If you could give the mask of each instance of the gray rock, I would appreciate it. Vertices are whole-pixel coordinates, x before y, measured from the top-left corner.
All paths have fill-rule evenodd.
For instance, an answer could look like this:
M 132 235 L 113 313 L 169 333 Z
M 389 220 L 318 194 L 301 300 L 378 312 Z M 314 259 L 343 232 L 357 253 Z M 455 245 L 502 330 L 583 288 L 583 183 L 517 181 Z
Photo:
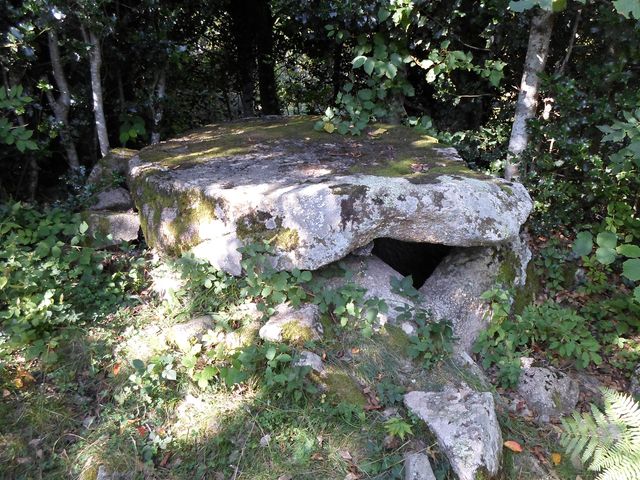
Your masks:
M 487 392 L 479 393 L 467 388 L 459 389 L 448 387 L 442 392 L 426 392 L 414 391 L 405 395 L 404 402 L 409 411 L 421 418 L 436 436 L 441 449 L 447 457 L 454 471 L 461 480 L 476 480 L 481 473 L 492 478 L 499 473 L 502 450 L 502 436 L 495 412 L 493 396 Z
M 140 219 L 137 213 L 132 211 L 126 212 L 94 211 L 86 212 L 85 217 L 89 227 L 89 233 L 98 236 L 97 246 L 109 246 L 116 245 L 124 241 L 132 241 L 137 240 L 140 227 Z M 106 237 L 110 235 L 110 240 Z
M 531 454 L 522 452 L 524 453 L 514 454 L 513 461 L 512 478 L 520 480 L 558 480 L 558 477 L 552 472 L 547 471 L 541 463 Z
M 276 309 L 276 313 L 259 329 L 259 336 L 264 340 L 275 342 L 303 343 L 307 341 L 318 340 L 322 339 L 323 327 L 319 321 L 320 313 L 317 305 L 308 304 L 295 308 L 287 304 L 281 304 Z
M 429 458 L 425 453 L 409 453 L 404 455 L 404 480 L 437 480 L 432 470 Z
M 640 399 L 640 365 L 635 371 L 631 379 L 630 384 L 630 393 L 638 399 Z
M 214 323 L 213 318 L 209 315 L 202 315 L 185 322 L 178 324 L 172 326 L 168 338 L 174 344 L 183 351 L 189 351 L 191 347 L 191 339 L 201 340 L 204 334 L 209 330 L 214 329 Z
M 316 373 L 320 375 L 324 375 L 325 371 L 324 365 L 320 356 L 312 352 L 308 351 L 301 351 L 297 359 L 293 363 L 294 366 L 305 367 L 309 367 Z
M 525 242 L 518 237 L 504 246 L 496 247 L 482 247 L 458 249 L 446 256 L 419 290 L 422 295 L 421 306 L 432 312 L 435 318 L 450 320 L 453 324 L 458 349 L 469 352 L 478 335 L 489 323 L 489 306 L 480 296 L 497 282 L 507 286 L 522 286 L 526 279 L 526 270 L 531 254 Z
M 415 307 L 415 301 L 392 291 L 391 284 L 392 279 L 400 279 L 404 277 L 377 257 L 373 256 L 362 257 L 350 255 L 342 261 L 343 268 L 351 274 L 346 278 L 340 277 L 327 281 L 327 288 L 338 288 L 348 282 L 354 283 L 365 290 L 365 299 L 376 298 L 384 300 L 389 309 L 386 314 L 380 313 L 378 317 L 379 324 L 384 325 L 389 321 L 393 323 L 398 315 L 400 309 L 406 306 Z
M 523 397 L 533 414 L 543 423 L 571 413 L 577 405 L 580 391 L 578 383 L 570 377 L 554 368 L 534 367 L 529 367 L 522 370 L 517 388 L 519 394 Z
M 87 179 L 87 184 L 91 185 L 104 186 L 112 185 L 114 174 L 125 179 L 128 171 L 129 162 L 139 151 L 123 148 L 117 148 L 111 150 L 107 155 L 98 161 L 91 171 Z
M 235 275 L 241 274 L 239 247 L 255 241 L 268 240 L 275 249 L 274 264 L 277 269 L 315 269 L 333 262 L 378 237 L 392 237 L 400 240 L 462 246 L 497 245 L 516 238 L 533 205 L 523 185 L 469 171 L 455 150 L 438 146 L 433 139 L 401 126 L 375 128 L 357 140 L 344 136 L 330 136 L 313 130 L 314 117 L 283 117 L 239 122 L 210 126 L 177 139 L 145 148 L 129 162 L 129 183 L 134 202 L 141 213 L 148 244 L 163 252 L 177 252 L 190 249 L 198 256 L 209 260 L 216 266 Z
M 96 196 L 96 203 L 90 207 L 90 210 L 95 211 L 105 210 L 116 211 L 130 210 L 134 207 L 133 202 L 129 193 L 125 188 L 117 187 L 98 192 Z

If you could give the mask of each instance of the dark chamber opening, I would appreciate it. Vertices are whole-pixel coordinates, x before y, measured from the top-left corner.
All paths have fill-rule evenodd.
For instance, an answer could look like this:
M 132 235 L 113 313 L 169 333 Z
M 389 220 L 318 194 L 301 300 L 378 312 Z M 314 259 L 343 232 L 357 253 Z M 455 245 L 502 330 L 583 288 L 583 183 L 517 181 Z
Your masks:
M 448 255 L 452 248 L 445 245 L 402 241 L 390 238 L 376 238 L 374 242 L 372 253 L 398 272 L 404 276 L 412 276 L 414 289 L 420 288 L 443 259 Z

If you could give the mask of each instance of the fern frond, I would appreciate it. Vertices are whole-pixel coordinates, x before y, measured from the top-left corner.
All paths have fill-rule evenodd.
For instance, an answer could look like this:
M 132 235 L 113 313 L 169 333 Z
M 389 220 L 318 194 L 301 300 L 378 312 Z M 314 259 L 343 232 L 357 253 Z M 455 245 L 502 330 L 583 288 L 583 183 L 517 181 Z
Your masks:
M 598 480 L 640 480 L 640 405 L 629 395 L 605 388 L 603 392 L 604 407 L 602 411 L 592 404 L 590 413 L 579 414 L 575 411 L 570 418 L 562 419 L 563 432 L 560 439 L 561 444 L 570 456 L 581 459 L 584 464 L 588 464 L 589 470 L 599 472 Z

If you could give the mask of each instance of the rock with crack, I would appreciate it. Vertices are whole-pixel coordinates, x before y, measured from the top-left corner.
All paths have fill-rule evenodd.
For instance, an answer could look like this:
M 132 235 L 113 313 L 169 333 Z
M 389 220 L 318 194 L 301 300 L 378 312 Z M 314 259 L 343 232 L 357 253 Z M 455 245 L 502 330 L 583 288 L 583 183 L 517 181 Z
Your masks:
M 288 304 L 282 304 L 277 307 L 275 314 L 259 329 L 259 336 L 264 340 L 274 342 L 283 342 L 294 344 L 301 345 L 308 341 L 319 340 L 322 338 L 323 328 L 320 322 L 320 314 L 318 305 L 308 304 L 297 307 L 293 307 Z
M 414 391 L 405 395 L 404 402 L 409 411 L 424 421 L 437 438 L 440 447 L 447 457 L 454 471 L 460 480 L 472 480 L 495 477 L 499 473 L 502 449 L 502 436 L 496 416 L 493 397 L 489 392 L 478 393 L 468 388 L 447 387 L 443 392 L 426 392 Z
M 145 148 L 129 162 L 129 185 L 135 203 L 141 214 L 143 231 L 148 244 L 165 253 L 178 253 L 189 250 L 235 276 L 241 274 L 239 248 L 255 241 L 268 241 L 274 249 L 273 262 L 277 269 L 315 269 L 333 262 L 380 237 L 391 237 L 406 241 L 437 243 L 455 246 L 484 246 L 501 244 L 516 238 L 532 207 L 531 199 L 523 186 L 469 170 L 453 148 L 442 148 L 434 139 L 402 126 L 373 126 L 359 139 L 313 131 L 314 117 L 281 117 L 239 121 L 206 127 L 176 139 Z
M 423 453 L 409 453 L 404 455 L 404 480 L 437 480 L 433 472 L 428 456 Z
M 518 393 L 522 396 L 539 422 L 547 422 L 558 419 L 562 416 L 570 414 L 576 406 L 579 398 L 580 389 L 578 383 L 567 375 L 554 368 L 536 367 L 525 365 L 521 373 L 517 389 Z
M 507 287 L 524 285 L 526 278 L 526 270 L 531 254 L 525 242 L 518 237 L 502 246 L 490 247 L 460 248 L 449 254 L 436 268 L 419 290 L 421 294 L 421 306 L 431 312 L 436 319 L 446 319 L 453 323 L 458 349 L 469 352 L 478 335 L 487 325 L 490 319 L 488 315 L 488 305 L 480 296 L 497 283 Z

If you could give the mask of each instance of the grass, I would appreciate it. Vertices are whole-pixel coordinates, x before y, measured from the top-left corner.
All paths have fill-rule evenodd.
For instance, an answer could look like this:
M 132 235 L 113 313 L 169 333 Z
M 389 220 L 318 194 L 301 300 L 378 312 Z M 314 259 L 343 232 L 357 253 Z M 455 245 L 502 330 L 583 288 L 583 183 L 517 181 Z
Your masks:
M 317 393 L 306 393 L 297 399 L 283 389 L 266 388 L 264 371 L 254 370 L 246 380 L 229 388 L 221 380 L 200 388 L 182 362 L 188 352 L 181 351 L 169 338 L 172 326 L 199 314 L 216 312 L 216 321 L 237 333 L 251 323 L 236 305 L 240 301 L 238 285 L 231 280 L 228 289 L 217 295 L 200 288 L 167 302 L 151 292 L 151 284 L 145 286 L 137 305 L 124 305 L 107 315 L 69 330 L 58 348 L 56 364 L 25 359 L 19 351 L 0 363 L 0 478 L 96 479 L 100 469 L 138 479 L 275 479 L 345 479 L 350 473 L 361 479 L 402 479 L 404 452 L 426 451 L 439 480 L 455 478 L 434 437 L 422 422 L 412 417 L 402 406 L 402 393 L 413 390 L 438 390 L 449 383 L 466 383 L 476 390 L 497 392 L 466 366 L 449 358 L 430 370 L 406 355 L 410 340 L 398 327 L 386 326 L 366 336 L 357 325 L 340 326 L 329 316 L 323 317 L 324 339 L 304 345 L 324 358 L 328 378 L 310 377 L 321 387 Z M 532 425 L 497 404 L 504 439 L 517 441 L 562 479 L 591 478 L 588 473 L 576 469 L 564 454 L 559 465 L 552 465 L 551 454 L 559 451 L 558 427 Z M 388 437 L 384 424 L 391 407 L 410 425 L 413 433 L 403 440 Z M 158 361 L 175 371 L 175 379 L 143 377 L 133 363 L 140 358 L 145 367 Z M 518 455 L 505 450 L 503 479 L 525 478 Z M 191 270 L 188 279 L 198 286 L 197 275 Z M 207 361 L 203 355 L 195 362 L 202 367 Z

